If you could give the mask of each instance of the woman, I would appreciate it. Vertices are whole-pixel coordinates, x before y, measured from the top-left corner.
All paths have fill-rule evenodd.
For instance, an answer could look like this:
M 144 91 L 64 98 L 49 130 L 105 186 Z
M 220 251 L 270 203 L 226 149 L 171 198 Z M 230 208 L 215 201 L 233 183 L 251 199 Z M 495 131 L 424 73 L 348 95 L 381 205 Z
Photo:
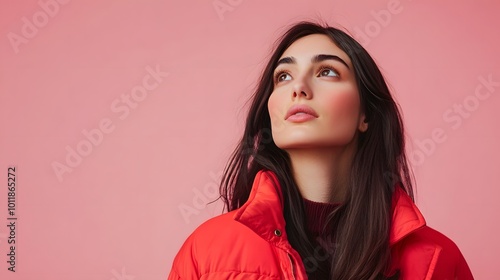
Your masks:
M 448 238 L 427 226 L 423 217 L 413 202 L 412 178 L 405 154 L 403 123 L 397 106 L 378 67 L 364 48 L 346 33 L 335 28 L 308 22 L 300 22 L 292 27 L 282 36 L 261 77 L 250 108 L 243 137 L 225 169 L 221 186 L 221 196 L 229 212 L 211 219 L 200 226 L 190 235 L 175 258 L 169 279 L 473 279 L 467 263 L 456 245 Z

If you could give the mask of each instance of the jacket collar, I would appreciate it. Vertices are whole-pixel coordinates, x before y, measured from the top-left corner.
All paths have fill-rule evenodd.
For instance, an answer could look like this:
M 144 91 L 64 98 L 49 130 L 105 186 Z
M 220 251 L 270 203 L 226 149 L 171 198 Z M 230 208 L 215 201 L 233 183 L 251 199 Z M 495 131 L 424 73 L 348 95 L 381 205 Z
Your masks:
M 274 172 L 267 170 L 261 170 L 256 174 L 250 194 L 248 199 L 244 205 L 235 211 L 234 219 L 244 224 L 266 240 L 280 246 L 288 247 L 287 237 L 285 229 L 285 221 L 283 213 L 284 204 L 280 184 Z
M 248 200 L 244 205 L 235 211 L 234 218 L 251 229 L 266 240 L 279 246 L 283 246 L 288 247 L 283 210 L 284 203 L 281 188 L 279 182 L 275 173 L 269 170 L 261 170 L 256 174 Z M 392 200 L 392 219 L 389 242 L 391 246 L 395 244 L 409 234 L 418 229 L 426 225 L 425 219 L 411 199 L 400 186 L 396 186 Z
M 392 221 L 389 241 L 392 246 L 411 233 L 420 228 L 425 226 L 426 222 L 423 216 L 417 207 L 412 200 L 404 190 L 399 185 L 396 185 L 392 200 Z

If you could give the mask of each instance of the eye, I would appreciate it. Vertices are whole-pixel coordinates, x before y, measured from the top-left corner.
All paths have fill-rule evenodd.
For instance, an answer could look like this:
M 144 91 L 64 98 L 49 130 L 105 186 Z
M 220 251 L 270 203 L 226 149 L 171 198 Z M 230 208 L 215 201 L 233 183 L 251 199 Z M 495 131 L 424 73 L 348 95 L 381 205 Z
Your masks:
M 274 75 L 274 79 L 276 83 L 278 83 L 282 81 L 289 80 L 291 79 L 286 79 L 287 75 L 289 77 L 291 77 L 288 72 L 284 71 L 280 71 L 278 72 Z
M 340 76 L 336 70 L 334 70 L 334 68 L 329 66 L 325 66 L 321 68 L 319 74 L 321 76 L 335 77 L 339 77 Z

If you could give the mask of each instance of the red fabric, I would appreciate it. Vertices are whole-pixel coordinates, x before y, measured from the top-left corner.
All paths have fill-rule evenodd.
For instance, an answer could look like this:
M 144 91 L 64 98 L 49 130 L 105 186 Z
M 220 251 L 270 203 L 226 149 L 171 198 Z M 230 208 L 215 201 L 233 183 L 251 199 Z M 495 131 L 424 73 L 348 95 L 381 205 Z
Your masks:
M 189 279 L 246 279 L 251 280 L 274 279 L 308 279 L 300 255 L 288 243 L 283 214 L 283 202 L 281 190 L 274 172 L 262 170 L 256 175 L 248 201 L 238 209 L 213 218 L 200 225 L 185 241 L 174 260 L 168 280 Z M 392 255 L 390 273 L 399 268 L 402 279 L 409 280 L 451 279 L 466 280 L 474 279 L 467 264 L 458 248 L 449 238 L 427 226 L 422 215 L 406 193 L 398 187 L 393 196 L 393 219 L 390 237 Z

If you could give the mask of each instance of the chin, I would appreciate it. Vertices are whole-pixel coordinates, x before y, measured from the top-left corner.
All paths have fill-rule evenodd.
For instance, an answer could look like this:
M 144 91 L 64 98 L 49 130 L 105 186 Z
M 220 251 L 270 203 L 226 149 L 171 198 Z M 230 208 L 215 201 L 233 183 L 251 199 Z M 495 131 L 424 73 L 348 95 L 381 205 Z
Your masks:
M 288 141 L 277 142 L 275 141 L 276 144 L 279 148 L 284 150 L 289 149 L 301 149 L 312 148 L 316 148 L 320 146 L 324 146 L 326 144 L 319 141 L 314 141 L 308 140 L 310 141 L 302 140 L 292 141 L 288 140 Z
M 292 149 L 300 149 L 323 148 L 329 148 L 335 147 L 346 146 L 350 144 L 352 139 L 348 140 L 349 139 L 301 139 L 293 140 L 288 139 L 281 141 L 275 141 L 276 146 L 283 150 Z

